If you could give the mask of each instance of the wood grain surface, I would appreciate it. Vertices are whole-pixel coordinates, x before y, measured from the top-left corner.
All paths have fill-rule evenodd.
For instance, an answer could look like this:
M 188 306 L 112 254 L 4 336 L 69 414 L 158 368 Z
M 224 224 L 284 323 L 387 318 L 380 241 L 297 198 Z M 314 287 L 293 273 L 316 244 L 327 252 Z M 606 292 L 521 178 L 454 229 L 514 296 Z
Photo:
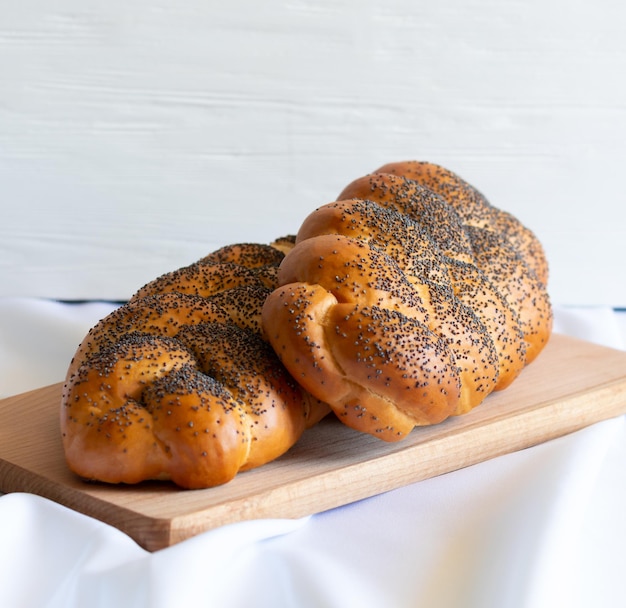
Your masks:
M 151 482 L 128 487 L 84 482 L 74 476 L 65 466 L 58 423 L 61 383 L 0 401 L 0 492 L 23 491 L 41 495 L 117 527 L 152 552 L 213 528 L 240 521 L 263 518 L 294 518 L 316 513 L 521 449 L 567 434 L 599 421 L 626 413 L 626 353 L 555 334 L 542 354 L 508 390 L 492 395 L 474 411 L 432 427 L 415 429 L 404 442 L 389 444 L 350 429 L 331 417 L 310 430 L 290 452 L 264 467 L 238 475 L 235 480 L 218 488 L 184 492 L 165 482 Z

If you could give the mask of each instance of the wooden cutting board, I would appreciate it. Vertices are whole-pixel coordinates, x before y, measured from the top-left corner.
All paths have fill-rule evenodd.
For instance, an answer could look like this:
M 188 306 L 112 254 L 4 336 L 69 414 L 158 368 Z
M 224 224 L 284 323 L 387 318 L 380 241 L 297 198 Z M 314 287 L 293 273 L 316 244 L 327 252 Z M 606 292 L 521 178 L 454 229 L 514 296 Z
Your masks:
M 117 527 L 152 552 L 218 526 L 244 520 L 264 518 L 295 518 L 319 512 L 543 442 L 626 412 L 626 353 L 555 334 L 544 351 L 507 390 L 493 395 L 470 413 L 427 428 L 415 429 L 404 442 L 389 444 L 352 430 L 330 417 L 309 431 L 290 452 L 267 466 L 241 474 L 223 487 L 185 492 L 165 482 L 152 482 L 134 486 L 108 486 L 80 481 L 65 466 L 58 423 L 61 383 L 0 401 L 0 492 L 22 491 L 38 494 Z

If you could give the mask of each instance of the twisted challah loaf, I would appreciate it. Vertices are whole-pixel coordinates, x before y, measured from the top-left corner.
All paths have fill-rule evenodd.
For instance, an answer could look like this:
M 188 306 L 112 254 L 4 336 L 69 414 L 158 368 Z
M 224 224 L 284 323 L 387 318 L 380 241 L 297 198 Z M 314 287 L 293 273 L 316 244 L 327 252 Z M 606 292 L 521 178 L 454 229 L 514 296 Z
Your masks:
M 271 278 L 284 254 L 268 246 L 249 244 L 226 247 L 192 265 L 160 277 L 144 286 L 124 305 L 99 322 L 82 341 L 68 369 L 61 408 L 61 426 L 66 459 L 72 471 L 85 478 L 114 483 L 134 483 L 148 479 L 170 479 L 183 488 L 211 487 L 231 480 L 238 471 L 260 466 L 286 452 L 306 429 L 326 414 L 329 408 L 306 393 L 284 369 L 264 337 L 260 322 L 261 307 L 274 282 Z
M 317 209 L 302 224 L 293 247 L 277 271 L 279 286 L 264 302 L 262 321 L 269 341 L 285 365 L 302 386 L 329 405 L 342 421 L 354 428 L 390 441 L 401 439 L 417 425 L 437 423 L 447 417 L 468 412 L 494 390 L 505 389 L 538 354 L 550 336 L 553 315 L 545 287 L 547 268 L 541 247 L 534 235 L 510 216 L 495 209 L 477 191 L 447 170 L 425 163 L 396 163 L 349 183 L 335 202 Z

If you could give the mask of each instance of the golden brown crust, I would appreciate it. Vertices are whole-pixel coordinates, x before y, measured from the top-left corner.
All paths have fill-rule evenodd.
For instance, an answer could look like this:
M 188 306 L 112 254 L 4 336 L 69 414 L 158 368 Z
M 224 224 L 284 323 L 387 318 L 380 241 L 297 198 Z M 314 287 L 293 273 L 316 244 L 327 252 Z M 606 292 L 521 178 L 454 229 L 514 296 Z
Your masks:
M 288 252 L 278 271 L 279 288 L 266 299 L 262 319 L 268 338 L 291 372 L 316 396 L 329 402 L 336 414 L 352 427 L 392 441 L 404 436 L 412 425 L 429 424 L 453 414 L 463 414 L 482 402 L 491 391 L 507 388 L 542 349 L 552 330 L 551 307 L 542 277 L 548 277 L 542 251 L 534 235 L 511 216 L 491 206 L 482 194 L 451 172 L 430 164 L 395 163 L 351 182 L 333 202 L 318 208 L 306 218 L 297 234 L 295 247 Z M 439 372 L 431 374 L 432 369 L 415 354 L 401 364 L 402 352 L 412 340 L 423 339 L 426 331 L 439 340 L 438 347 L 447 358 L 438 357 Z M 445 404 L 434 399 L 438 382 L 457 387 Z M 418 391 L 409 391 L 403 382 L 406 377 L 417 378 L 420 371 L 429 377 Z M 389 359 L 368 359 L 363 354 L 364 343 L 373 353 L 380 349 L 394 353 Z M 425 341 L 419 348 L 432 349 Z
M 205 297 L 209 297 L 224 290 L 245 285 L 262 285 L 263 283 L 257 276 L 254 270 L 231 262 L 204 264 L 196 263 L 177 269 L 160 276 L 142 287 L 132 296 L 131 300 L 155 294 L 173 292 L 182 293 Z
M 224 246 L 210 253 L 199 260 L 198 264 L 211 264 L 232 263 L 252 269 L 267 266 L 278 266 L 284 257 L 284 253 L 279 248 L 269 245 L 258 243 L 238 243 Z
M 375 174 L 391 174 L 417 182 L 443 198 L 454 207 L 464 223 L 482 218 L 491 206 L 483 194 L 451 171 L 433 163 L 422 161 L 404 161 L 385 164 L 376 170 Z
M 382 206 L 393 208 L 419 222 L 437 244 L 443 254 L 462 261 L 472 261 L 472 250 L 460 217 L 447 201 L 430 190 L 414 181 L 390 174 L 370 174 L 354 180 L 338 195 L 337 200 L 359 198 L 375 202 Z
M 475 227 L 488 229 L 504 237 L 529 268 L 536 276 L 545 290 L 548 283 L 549 275 L 549 268 L 545 252 L 541 243 L 534 233 L 508 212 L 492 207 L 483 224 L 474 224 Z
M 542 282 L 538 280 L 533 270 L 529 268 L 523 259 L 505 237 L 487 229 L 468 227 L 467 230 L 473 245 L 476 263 L 512 307 L 517 312 L 526 345 L 526 364 L 532 362 L 539 354 L 547 342 L 552 332 L 553 318 L 552 309 L 548 294 Z
M 68 382 L 78 369 L 105 348 L 109 348 L 122 339 L 125 335 L 138 332 L 148 334 L 171 337 L 175 336 L 183 326 L 209 322 L 228 322 L 229 316 L 225 310 L 210 300 L 194 295 L 169 292 L 135 299 L 116 309 L 91 328 L 79 346 L 68 368 L 66 378 Z
M 220 308 L 227 317 L 227 321 L 240 327 L 251 331 L 263 337 L 265 336 L 261 321 L 261 312 L 264 301 L 272 290 L 264 285 L 243 285 L 222 291 L 206 299 L 212 304 Z
M 185 327 L 174 339 L 142 334 L 130 334 L 90 359 L 89 365 L 81 366 L 65 386 L 61 427 L 67 460 L 72 470 L 83 477 L 113 483 L 136 483 L 145 479 L 170 479 L 183 488 L 203 488 L 227 482 L 240 470 L 257 466 L 277 457 L 293 445 L 304 429 L 306 423 L 301 391 L 275 359 L 275 355 L 258 336 L 229 324 L 212 323 Z M 268 427 L 274 432 L 268 438 Z
M 426 313 L 420 295 L 406 277 L 395 260 L 383 252 L 376 250 L 365 241 L 361 241 L 340 235 L 321 235 L 313 239 L 308 239 L 298 244 L 286 257 L 279 269 L 279 281 L 281 285 L 296 282 L 303 282 L 322 285 L 341 302 L 351 302 L 371 306 L 380 306 L 402 310 L 409 308 Z
M 295 244 L 296 234 L 291 234 L 289 235 L 281 236 L 272 241 L 271 246 L 286 254 L 292 249 Z
M 246 423 L 250 444 L 246 460 L 240 470 L 247 470 L 273 460 L 292 446 L 303 432 L 306 422 L 302 391 L 283 366 L 277 363 L 277 357 L 267 342 L 258 336 L 231 324 L 214 323 L 184 328 L 178 336 L 179 340 L 192 351 L 202 371 L 223 385 L 244 408 L 247 415 Z
M 496 350 L 498 363 L 498 376 L 494 390 L 502 390 L 508 387 L 519 375 L 527 363 L 527 348 L 519 314 L 508 302 L 483 271 L 475 265 L 450 259 L 446 259 L 446 266 L 451 278 L 451 286 L 457 298 L 466 306 L 471 308 L 486 328 Z
M 545 286 L 548 281 L 548 264 L 542 245 L 535 235 L 516 218 L 510 214 L 490 204 L 484 195 L 473 186 L 450 170 L 430 162 L 420 161 L 404 161 L 385 164 L 374 172 L 378 174 L 391 174 L 412 180 L 424 186 L 442 197 L 455 208 L 463 223 L 471 226 L 490 229 L 505 236 Z
M 313 212 L 303 222 L 297 237 L 298 242 L 324 234 L 339 234 L 366 241 L 373 247 L 386 253 L 396 261 L 409 281 L 418 289 L 421 284 L 428 282 L 450 287 L 460 301 L 473 310 L 487 328 L 498 354 L 499 372 L 496 389 L 503 389 L 517 377 L 525 365 L 525 344 L 521 330 L 518 315 L 483 272 L 475 265 L 444 256 L 426 230 L 416 221 L 392 208 L 385 208 L 374 202 L 357 199 L 350 199 L 324 205 Z
M 398 312 L 383 308 L 362 306 L 352 303 L 341 304 L 331 292 L 320 286 L 300 282 L 278 288 L 267 300 L 263 310 L 264 322 L 274 349 L 301 385 L 324 401 L 329 402 L 340 420 L 352 428 L 370 433 L 386 441 L 395 441 L 403 438 L 417 424 L 431 424 L 440 421 L 455 411 L 460 399 L 460 383 L 447 346 L 423 324 Z M 447 380 L 435 390 L 428 377 L 433 366 L 443 371 Z M 416 389 L 425 394 L 419 400 L 413 399 Z M 402 335 L 400 340 L 390 339 L 395 333 Z
M 541 245 L 534 235 L 510 215 L 492 206 L 481 193 L 450 171 L 431 163 L 412 161 L 385 165 L 375 173 L 355 180 L 341 192 L 340 199 L 359 193 L 383 205 L 391 205 L 428 229 L 446 257 L 476 265 L 504 298 L 509 307 L 518 315 L 526 344 L 526 363 L 533 361 L 546 343 L 552 328 L 552 312 L 545 281 L 548 275 L 547 264 Z M 453 209 L 450 215 L 452 228 L 435 231 L 432 226 L 445 221 L 444 211 L 433 213 L 430 207 L 431 198 L 424 194 L 430 187 L 432 196 L 444 201 L 448 209 Z M 463 232 L 463 245 L 456 252 L 449 244 L 459 232 Z M 419 201 L 429 201 L 426 205 Z
M 277 251 L 267 259 L 268 247 L 240 245 L 222 249 L 193 265 L 162 275 L 139 290 L 131 299 L 92 328 L 79 347 L 68 369 L 61 407 L 61 424 L 66 460 L 73 471 L 82 477 L 112 483 L 135 483 L 147 479 L 170 479 L 183 488 L 203 488 L 228 482 L 238 471 L 256 467 L 277 457 L 291 447 L 305 429 L 313 425 L 328 413 L 329 407 L 305 392 L 289 375 L 264 338 L 261 323 L 261 308 L 277 277 L 277 262 L 285 256 Z
M 275 289 L 278 285 L 278 266 L 270 265 L 264 266 L 252 269 L 255 278 L 258 283 L 270 289 Z
M 311 353 L 319 351 L 326 362 L 339 361 L 342 372 L 333 374 L 344 378 L 352 390 L 347 393 L 336 386 L 328 393 L 328 373 L 312 376 L 326 384 L 320 388 L 313 382 L 305 385 L 309 392 L 329 404 L 338 416 L 344 417 L 357 406 L 363 411 L 375 412 L 374 416 L 350 417 L 351 426 L 390 440 L 404 437 L 409 419 L 416 425 L 441 420 L 451 414 L 464 413 L 479 404 L 496 386 L 498 371 L 497 355 L 493 342 L 478 317 L 455 296 L 451 288 L 425 279 L 419 283 L 410 281 L 394 259 L 363 241 L 331 233 L 300 241 L 286 257 L 279 269 L 279 281 L 290 290 L 277 290 L 267 298 L 263 311 L 263 323 L 270 342 L 296 379 L 301 382 L 304 365 L 321 369 L 319 362 L 311 362 Z M 416 404 L 415 394 L 408 391 L 401 379 L 403 374 L 413 379 L 426 372 L 411 366 L 424 364 L 414 353 L 388 382 L 390 387 L 381 393 L 376 374 L 386 377 L 390 370 L 379 361 L 375 366 L 360 353 L 361 341 L 354 339 L 356 328 L 365 321 L 374 327 L 378 321 L 379 333 L 370 339 L 373 345 L 384 338 L 385 325 L 403 319 L 402 326 L 407 333 L 416 332 L 416 336 L 386 338 L 385 345 L 398 340 L 394 361 L 412 340 L 423 339 L 423 327 L 445 352 L 449 365 L 438 373 L 438 383 L 429 378 L 419 390 L 427 395 Z M 441 383 L 459 386 L 459 393 L 453 404 L 448 390 L 444 402 L 438 400 Z M 381 394 L 394 422 L 383 426 L 394 430 L 383 434 L 379 426 L 384 418 L 380 401 Z M 321 311 L 303 302 L 303 294 L 299 287 L 320 299 Z M 297 317 L 297 323 L 289 322 L 289 311 L 295 310 L 294 297 L 307 311 Z M 330 321 L 337 332 L 331 335 L 315 328 L 316 322 L 325 327 Z M 304 339 L 285 343 L 286 334 L 302 332 Z M 308 321 L 306 332 L 300 327 L 309 314 L 317 321 Z M 399 428 L 398 411 L 405 415 L 405 425 Z M 369 394 L 377 396 L 377 406 L 366 405 L 372 398 Z M 413 411 L 417 408 L 427 408 L 428 416 L 421 409 L 419 416 Z M 399 384 L 405 387 L 398 393 L 392 389 Z M 360 402 L 353 401 L 357 386 Z M 323 334 L 325 346 L 319 346 Z M 431 403 L 439 403 L 440 409 L 436 409 Z M 351 338 L 343 341 L 344 334 Z
M 384 252 L 396 261 L 407 275 L 428 279 L 446 285 L 450 283 L 450 278 L 443 260 L 443 254 L 428 230 L 405 214 L 398 212 L 395 208 L 382 206 L 372 201 L 360 199 L 346 199 L 325 205 L 315 210 L 304 220 L 297 235 L 297 242 L 325 234 L 339 234 L 367 242 L 374 248 Z

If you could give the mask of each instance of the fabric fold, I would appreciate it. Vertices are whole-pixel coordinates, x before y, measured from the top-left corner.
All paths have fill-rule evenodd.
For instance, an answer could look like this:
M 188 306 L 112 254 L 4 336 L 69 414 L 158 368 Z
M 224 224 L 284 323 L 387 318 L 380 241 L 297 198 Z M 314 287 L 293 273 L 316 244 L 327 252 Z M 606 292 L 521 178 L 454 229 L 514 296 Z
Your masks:
M 160 607 L 181 606 L 334 608 L 393 606 L 397 608 L 543 608 L 566 605 L 570 608 L 623 606 L 622 572 L 626 569 L 626 488 L 623 472 L 626 461 L 626 416 L 607 420 L 561 438 L 319 514 L 296 520 L 260 520 L 234 524 L 210 531 L 154 553 L 147 552 L 119 530 L 35 495 L 16 493 L 0 496 L 0 606 L 9 608 Z M 0 388 L 4 396 L 40 387 L 64 367 L 91 324 L 117 306 L 113 303 L 68 304 L 25 299 L 0 299 Z M 626 348 L 622 319 L 611 309 L 555 308 L 555 331 L 615 348 Z

